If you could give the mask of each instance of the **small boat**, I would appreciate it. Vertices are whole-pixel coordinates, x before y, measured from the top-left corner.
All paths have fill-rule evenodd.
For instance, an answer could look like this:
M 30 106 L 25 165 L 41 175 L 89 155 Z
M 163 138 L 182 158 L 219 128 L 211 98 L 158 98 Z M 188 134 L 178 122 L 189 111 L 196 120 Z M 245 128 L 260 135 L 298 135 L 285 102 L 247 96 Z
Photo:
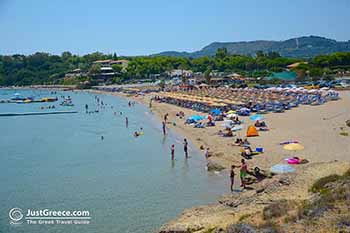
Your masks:
M 54 102 L 58 100 L 57 97 L 44 97 L 46 98 L 41 98 L 40 101 L 43 102 Z

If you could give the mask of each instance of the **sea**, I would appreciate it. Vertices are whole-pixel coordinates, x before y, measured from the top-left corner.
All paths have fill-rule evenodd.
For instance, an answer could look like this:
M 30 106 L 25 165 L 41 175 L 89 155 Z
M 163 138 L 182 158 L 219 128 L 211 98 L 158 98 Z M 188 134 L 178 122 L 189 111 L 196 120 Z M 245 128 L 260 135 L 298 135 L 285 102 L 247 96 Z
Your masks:
M 146 106 L 139 104 L 129 107 L 127 99 L 106 94 L 96 94 L 80 91 L 23 90 L 0 90 L 0 99 L 9 99 L 15 96 L 31 97 L 38 99 L 45 97 L 57 97 L 59 101 L 46 103 L 0 103 L 0 113 L 15 113 L 69 111 L 78 111 L 73 114 L 13 116 L 0 116 L 0 232 L 55 233 L 64 232 L 135 233 L 156 232 L 159 227 L 180 214 L 184 209 L 203 204 L 213 203 L 221 195 L 228 192 L 229 182 L 227 174 L 207 172 L 203 152 L 196 150 L 191 143 L 189 149 L 190 159 L 185 159 L 183 151 L 183 138 L 170 130 L 167 136 L 162 135 L 161 124 Z M 69 96 L 75 106 L 60 106 L 61 101 Z M 67 219 L 67 212 L 85 216 L 85 218 Z M 171 161 L 170 148 L 173 143 L 175 147 L 175 160 Z M 133 136 L 135 131 L 139 132 L 142 126 L 144 134 L 138 137 Z M 129 123 L 127 128 L 124 117 L 128 117 Z M 28 210 L 33 211 L 33 215 L 27 216 Z M 89 112 L 84 109 L 87 103 Z

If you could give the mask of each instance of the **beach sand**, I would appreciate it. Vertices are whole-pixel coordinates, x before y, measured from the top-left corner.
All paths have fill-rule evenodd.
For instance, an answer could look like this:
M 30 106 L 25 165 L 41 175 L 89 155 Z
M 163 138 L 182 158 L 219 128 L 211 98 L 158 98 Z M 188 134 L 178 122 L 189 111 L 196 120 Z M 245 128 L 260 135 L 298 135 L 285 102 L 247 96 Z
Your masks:
M 340 135 L 342 127 L 346 131 L 350 131 L 350 128 L 346 126 L 345 121 L 350 119 L 350 91 L 345 91 L 340 93 L 341 99 L 337 101 L 332 101 L 320 106 L 307 106 L 303 105 L 283 113 L 272 113 L 264 115 L 265 120 L 271 131 L 263 132 L 259 132 L 259 137 L 252 137 L 248 138 L 253 148 L 258 147 L 264 148 L 264 153 L 253 157 L 253 159 L 248 161 L 249 167 L 258 166 L 264 169 L 268 169 L 271 165 L 282 162 L 286 157 L 295 156 L 301 157 L 310 161 L 311 163 L 337 160 L 340 161 L 350 161 L 350 136 L 344 136 Z M 238 164 L 242 157 L 240 155 L 240 148 L 236 146 L 231 146 L 235 138 L 225 138 L 215 135 L 222 127 L 220 122 L 216 122 L 216 127 L 208 127 L 203 129 L 184 124 L 184 119 L 180 119 L 176 116 L 176 112 L 183 111 L 187 117 L 194 114 L 204 115 L 206 114 L 164 103 L 159 103 L 152 101 L 152 111 L 162 120 L 165 113 L 169 113 L 168 121 L 170 122 L 167 126 L 192 141 L 195 146 L 199 148 L 200 146 L 209 147 L 213 155 L 209 158 L 228 169 L 233 164 Z M 306 147 L 301 151 L 287 151 L 278 143 L 290 140 L 295 140 Z M 242 131 L 235 132 L 237 136 L 243 138 L 246 136 L 246 130 L 248 126 L 254 124 L 248 117 L 240 117 L 244 122 Z M 152 94 L 145 95 L 132 98 L 148 106 L 149 100 Z M 173 126 L 172 122 L 176 122 L 176 126 Z

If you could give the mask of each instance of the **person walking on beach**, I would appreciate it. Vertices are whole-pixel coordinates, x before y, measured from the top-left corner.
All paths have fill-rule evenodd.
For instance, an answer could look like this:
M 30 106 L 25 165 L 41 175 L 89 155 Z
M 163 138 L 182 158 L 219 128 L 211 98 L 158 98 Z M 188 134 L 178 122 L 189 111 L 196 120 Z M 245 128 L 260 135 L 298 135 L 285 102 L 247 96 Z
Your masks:
M 184 141 L 183 145 L 184 143 L 184 149 L 185 157 L 188 158 L 188 143 L 186 138 L 185 137 Z
M 230 188 L 231 192 L 233 192 L 234 184 L 234 179 L 235 175 L 234 168 L 235 170 L 235 165 L 233 165 L 231 166 L 230 177 L 231 184 Z
M 126 124 L 126 128 L 128 128 L 128 117 L 125 118 Z
M 241 162 L 240 171 L 241 187 L 245 188 L 244 189 L 246 188 L 245 183 L 245 179 L 247 174 L 248 168 L 246 163 L 244 159 L 242 159 Z
M 172 144 L 171 149 L 171 160 L 174 160 L 175 148 L 174 144 Z
M 163 135 L 166 135 L 166 125 L 164 121 L 163 120 L 162 125 Z

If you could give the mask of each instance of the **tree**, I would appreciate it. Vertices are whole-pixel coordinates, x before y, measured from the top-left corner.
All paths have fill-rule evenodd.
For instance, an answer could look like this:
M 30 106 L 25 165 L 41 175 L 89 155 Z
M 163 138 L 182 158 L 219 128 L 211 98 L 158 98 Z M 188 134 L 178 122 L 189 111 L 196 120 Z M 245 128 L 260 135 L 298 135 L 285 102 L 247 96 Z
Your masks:
M 204 76 L 207 84 L 210 85 L 211 81 L 211 71 L 212 70 L 208 69 L 204 72 Z
M 183 73 L 181 76 L 182 83 L 185 84 L 187 83 L 187 78 Z
M 64 61 L 68 61 L 72 56 L 72 54 L 68 51 L 66 51 L 62 53 L 61 56 Z
M 265 55 L 263 51 L 262 50 L 258 50 L 257 52 L 256 50 L 256 57 L 259 58 L 265 57 Z
M 90 67 L 89 72 L 89 73 L 93 75 L 94 74 L 99 74 L 101 72 L 101 68 L 100 64 L 94 64 Z
M 296 81 L 300 82 L 305 81 L 306 73 L 306 71 L 304 70 L 299 70 L 295 73 L 297 73 Z
M 114 64 L 113 63 L 112 68 L 115 73 L 121 73 L 123 69 L 124 68 L 120 65 L 118 64 Z
M 223 59 L 223 58 L 227 57 L 228 53 L 227 48 L 223 47 L 224 48 L 219 48 L 217 49 L 215 57 L 219 59 Z
M 315 80 L 316 80 L 322 77 L 323 76 L 323 72 L 321 68 L 313 67 L 315 68 L 311 68 L 309 71 L 309 74 L 312 79 Z
M 163 80 L 161 80 L 158 85 L 163 89 L 165 88 L 165 81 Z
M 267 58 L 272 59 L 278 58 L 281 57 L 279 53 L 277 52 L 268 52 L 267 54 Z
M 113 60 L 117 60 L 117 58 L 118 58 L 116 53 L 114 51 L 113 56 Z

